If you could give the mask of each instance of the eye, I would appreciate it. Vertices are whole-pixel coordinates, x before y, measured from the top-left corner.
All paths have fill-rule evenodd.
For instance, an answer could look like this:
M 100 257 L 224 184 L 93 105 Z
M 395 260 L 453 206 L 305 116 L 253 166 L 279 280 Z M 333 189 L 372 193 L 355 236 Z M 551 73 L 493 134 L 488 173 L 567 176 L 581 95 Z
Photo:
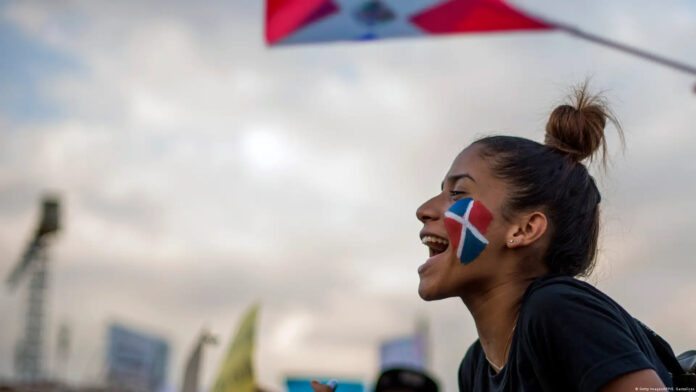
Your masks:
M 463 191 L 459 191 L 453 190 L 449 192 L 452 199 L 456 198 L 462 195 L 466 194 L 467 193 Z

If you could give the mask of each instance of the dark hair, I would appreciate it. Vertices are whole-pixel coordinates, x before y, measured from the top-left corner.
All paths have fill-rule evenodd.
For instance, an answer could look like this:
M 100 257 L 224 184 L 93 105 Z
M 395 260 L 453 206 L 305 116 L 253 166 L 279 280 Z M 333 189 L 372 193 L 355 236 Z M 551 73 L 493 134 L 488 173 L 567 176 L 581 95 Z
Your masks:
M 570 276 L 588 276 L 592 271 L 597 251 L 597 243 L 599 228 L 599 204 L 601 196 L 593 178 L 582 161 L 593 156 L 597 150 L 602 149 L 602 165 L 606 168 L 606 144 L 604 130 L 607 120 L 614 122 L 623 143 L 623 134 L 619 125 L 609 110 L 603 98 L 589 94 L 586 83 L 574 91 L 574 103 L 558 106 L 551 114 L 546 127 L 545 145 L 521 137 L 499 136 L 485 137 L 474 142 L 482 156 L 488 160 L 494 175 L 511 185 L 513 190 L 507 197 L 503 205 L 503 216 L 508 217 L 514 212 L 539 208 L 546 213 L 551 231 L 551 239 L 543 260 L 551 273 L 559 273 Z
M 423 371 L 409 368 L 392 368 L 383 371 L 378 378 L 374 391 L 379 392 L 398 391 L 405 390 L 413 392 L 438 392 L 439 388 L 436 381 Z

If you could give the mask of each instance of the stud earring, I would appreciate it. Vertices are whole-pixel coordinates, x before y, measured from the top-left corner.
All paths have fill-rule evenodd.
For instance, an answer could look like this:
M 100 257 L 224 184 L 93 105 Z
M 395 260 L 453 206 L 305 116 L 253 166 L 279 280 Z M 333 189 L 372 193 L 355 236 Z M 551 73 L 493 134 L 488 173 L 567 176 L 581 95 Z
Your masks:
M 514 241 L 515 240 L 511 239 L 510 238 L 509 243 L 513 243 Z

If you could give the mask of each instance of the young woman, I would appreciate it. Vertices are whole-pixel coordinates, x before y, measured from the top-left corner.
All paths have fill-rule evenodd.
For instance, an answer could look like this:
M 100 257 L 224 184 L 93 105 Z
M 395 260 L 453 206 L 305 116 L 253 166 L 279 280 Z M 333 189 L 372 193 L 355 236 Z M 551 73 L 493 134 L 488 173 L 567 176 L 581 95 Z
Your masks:
M 418 208 L 417 217 L 424 225 L 420 234 L 422 242 L 429 247 L 430 258 L 418 268 L 420 297 L 428 301 L 460 296 L 473 317 L 479 337 L 469 348 L 459 367 L 459 391 L 572 391 L 585 392 L 604 391 L 666 390 L 672 386 L 671 377 L 638 324 L 621 306 L 593 286 L 576 278 L 591 273 L 597 249 L 600 195 L 594 180 L 583 163 L 599 150 L 606 154 L 604 126 L 611 118 L 602 100 L 589 95 L 584 87 L 576 92 L 574 105 L 561 105 L 553 111 L 547 124 L 544 144 L 518 137 L 492 136 L 475 141 L 456 157 L 444 179 L 440 193 Z

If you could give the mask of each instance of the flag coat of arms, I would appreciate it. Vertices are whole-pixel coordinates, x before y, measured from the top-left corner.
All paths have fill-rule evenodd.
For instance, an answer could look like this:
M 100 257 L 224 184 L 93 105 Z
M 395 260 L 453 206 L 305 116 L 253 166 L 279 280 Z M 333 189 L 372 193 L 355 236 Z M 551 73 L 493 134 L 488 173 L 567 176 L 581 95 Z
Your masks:
M 501 0 L 267 0 L 265 33 L 267 43 L 271 45 L 348 40 L 369 40 L 383 38 L 406 37 L 440 34 L 507 31 L 516 30 L 546 30 L 555 28 L 546 22 L 531 16 Z
M 489 242 L 484 236 L 492 218 L 490 211 L 481 203 L 470 198 L 459 200 L 451 206 L 449 210 L 445 213 L 444 223 L 450 239 L 450 247 L 456 250 L 456 254 L 461 263 L 467 264 L 473 261 L 484 249 Z

